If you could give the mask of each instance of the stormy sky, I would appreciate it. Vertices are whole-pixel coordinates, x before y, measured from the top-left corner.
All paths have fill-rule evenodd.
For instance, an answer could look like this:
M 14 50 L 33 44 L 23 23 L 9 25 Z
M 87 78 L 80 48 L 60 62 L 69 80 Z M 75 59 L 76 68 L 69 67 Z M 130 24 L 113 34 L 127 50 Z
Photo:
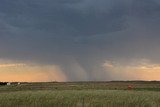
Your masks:
M 0 81 L 78 81 L 97 81 L 120 80 L 160 80 L 160 4 L 160 0 L 1 0 L 0 3 L 0 74 L 1 72 Z

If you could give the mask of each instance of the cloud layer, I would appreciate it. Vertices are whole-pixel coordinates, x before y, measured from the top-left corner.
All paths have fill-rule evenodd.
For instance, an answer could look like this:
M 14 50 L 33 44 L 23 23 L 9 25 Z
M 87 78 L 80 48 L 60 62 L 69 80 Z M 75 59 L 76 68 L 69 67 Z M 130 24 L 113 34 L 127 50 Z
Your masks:
M 119 77 L 109 75 L 111 70 L 104 70 L 103 66 L 106 60 L 118 62 L 125 66 L 129 66 L 128 63 L 132 62 L 136 59 L 140 60 L 145 59 L 150 60 L 151 64 L 160 63 L 160 57 L 159 59 L 160 50 L 159 46 L 160 42 L 159 30 L 160 26 L 160 2 L 157 0 L 108 0 L 54 0 L 13 0 L 15 1 L 7 0 L 1 0 L 0 7 L 0 59 L 18 61 L 21 63 L 30 62 L 35 63 L 39 66 L 58 65 L 63 73 L 69 81 L 92 80 L 111 80 Z M 125 70 L 121 70 L 122 74 L 126 74 Z M 127 75 L 132 79 L 132 74 Z

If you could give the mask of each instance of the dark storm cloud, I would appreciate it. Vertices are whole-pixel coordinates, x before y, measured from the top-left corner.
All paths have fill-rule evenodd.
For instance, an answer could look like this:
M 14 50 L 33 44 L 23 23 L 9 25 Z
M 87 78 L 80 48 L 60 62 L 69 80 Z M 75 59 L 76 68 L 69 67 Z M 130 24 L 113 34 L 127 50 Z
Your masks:
M 125 20 L 124 16 L 126 12 L 125 8 L 121 7 L 122 8 L 119 14 L 119 8 L 113 8 L 112 7 L 110 11 L 105 12 L 105 8 L 101 13 L 101 11 L 96 9 L 101 7 L 96 7 L 96 4 L 92 4 L 90 7 L 89 4 L 86 4 L 86 10 L 80 9 L 84 7 L 79 6 L 80 5 L 85 5 L 86 1 L 85 0 L 81 1 L 74 2 L 69 0 L 68 2 L 64 1 L 45 1 L 47 2 L 41 1 L 31 1 L 33 2 L 25 1 L 17 1 L 9 2 L 11 1 L 6 1 L 3 3 L 1 3 L 2 13 L 3 14 L 4 12 L 4 18 L 12 25 L 16 27 L 19 27 L 27 29 L 50 31 L 51 32 L 59 35 L 63 35 L 70 34 L 66 36 L 77 36 L 75 35 L 83 36 L 87 36 L 91 35 L 102 34 L 119 30 L 123 29 L 125 26 L 124 22 Z M 103 0 L 101 4 L 103 3 L 107 4 L 109 2 L 104 1 Z M 73 7 L 77 5 L 79 8 L 75 7 Z M 93 2 L 89 1 L 87 2 L 91 3 Z M 8 7 L 7 9 L 6 11 L 6 7 Z
M 146 58 L 154 61 L 159 62 L 158 55 L 160 54 L 159 45 L 160 36 L 159 38 L 160 18 L 160 3 L 156 0 L 108 0 L 99 0 L 101 1 L 93 0 L 13 0 L 15 1 L 7 0 L 1 0 L 0 3 L 0 57 L 16 60 L 22 60 L 24 61 L 29 60 L 41 64 L 55 64 L 60 65 L 64 72 L 70 80 L 105 80 L 112 79 L 102 70 L 101 65 L 108 59 L 121 61 L 127 63 L 130 59 L 139 58 Z M 99 77 L 94 75 L 99 72 Z M 79 77 L 80 72 L 84 73 Z

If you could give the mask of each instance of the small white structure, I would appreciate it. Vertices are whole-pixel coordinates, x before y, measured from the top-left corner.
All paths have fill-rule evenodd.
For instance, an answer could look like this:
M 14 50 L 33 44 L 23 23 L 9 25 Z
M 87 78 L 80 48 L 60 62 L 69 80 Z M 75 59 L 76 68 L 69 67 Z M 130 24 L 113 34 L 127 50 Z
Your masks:
M 10 81 L 9 83 L 8 81 L 7 86 L 11 85 Z
M 18 86 L 19 85 L 22 83 L 18 82 Z

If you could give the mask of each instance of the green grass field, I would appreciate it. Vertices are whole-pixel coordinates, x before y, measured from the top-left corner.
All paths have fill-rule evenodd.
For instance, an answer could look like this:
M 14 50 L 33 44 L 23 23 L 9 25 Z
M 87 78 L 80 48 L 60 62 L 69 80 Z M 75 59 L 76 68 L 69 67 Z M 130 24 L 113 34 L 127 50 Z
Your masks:
M 159 82 L 79 82 L 77 83 L 24 83 L 20 85 L 12 84 L 14 85 L 8 86 L 0 86 L 0 107 L 160 107 L 160 93 L 159 89 L 160 85 Z M 127 86 L 130 84 L 133 85 L 135 89 L 131 90 L 127 90 Z

